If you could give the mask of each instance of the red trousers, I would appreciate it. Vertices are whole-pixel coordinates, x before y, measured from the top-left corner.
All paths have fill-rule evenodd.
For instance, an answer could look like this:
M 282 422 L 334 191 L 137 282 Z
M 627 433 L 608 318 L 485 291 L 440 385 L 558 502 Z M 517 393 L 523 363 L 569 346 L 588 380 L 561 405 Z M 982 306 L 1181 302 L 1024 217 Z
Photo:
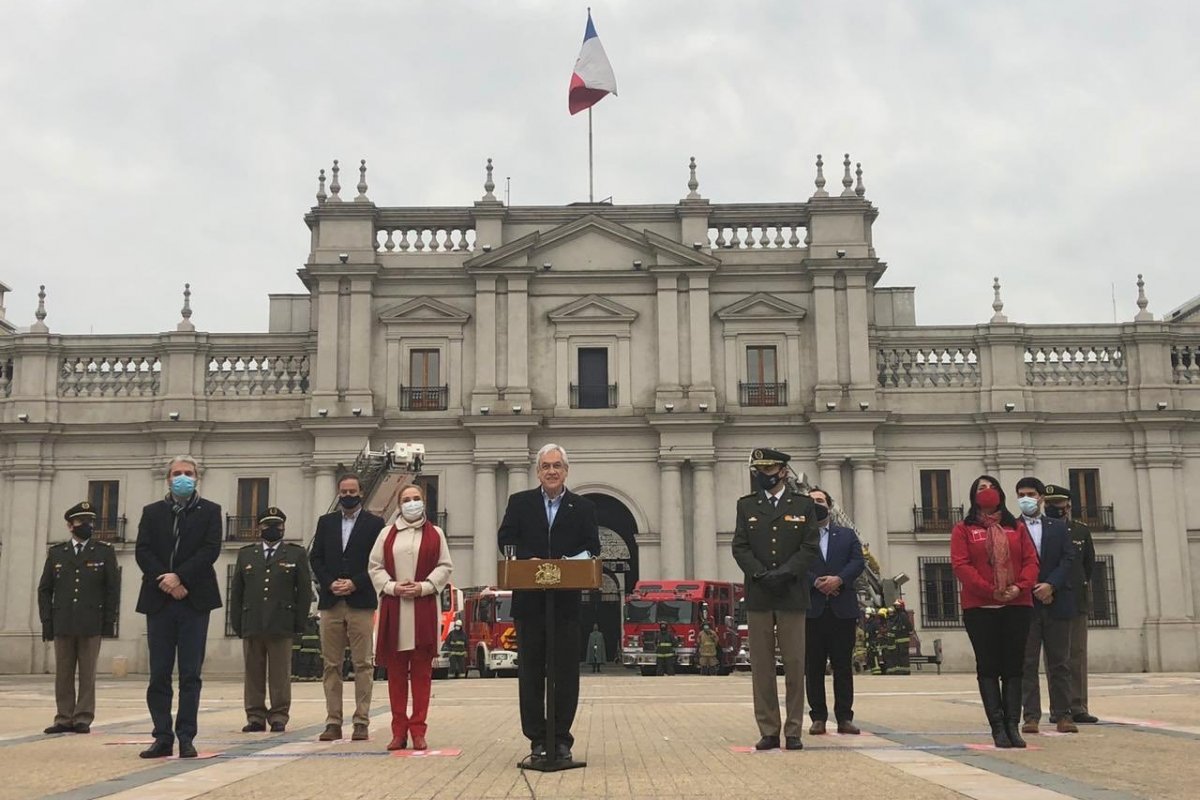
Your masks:
M 400 651 L 392 655 L 387 664 L 388 689 L 392 718 L 392 732 L 394 738 L 405 738 L 410 731 L 414 736 L 425 737 L 427 729 L 426 720 L 430 701 L 432 681 L 432 664 L 435 653 L 434 647 L 427 647 L 414 650 Z M 412 712 L 408 713 L 408 698 L 410 681 L 412 690 Z

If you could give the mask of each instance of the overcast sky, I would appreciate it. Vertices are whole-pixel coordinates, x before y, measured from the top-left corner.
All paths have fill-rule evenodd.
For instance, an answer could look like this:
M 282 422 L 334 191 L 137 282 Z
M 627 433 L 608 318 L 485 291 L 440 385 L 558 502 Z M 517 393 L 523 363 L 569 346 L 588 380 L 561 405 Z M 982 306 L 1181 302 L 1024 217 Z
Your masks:
M 1159 316 L 1200 292 L 1194 244 L 1200 177 L 1200 2 L 1177 2 L 808 2 L 592 0 L 595 24 L 616 73 L 620 95 L 602 100 L 595 113 L 597 193 L 623 203 L 671 203 L 685 195 L 688 156 L 698 157 L 702 194 L 714 202 L 800 201 L 811 195 L 815 154 L 823 153 L 836 188 L 842 152 L 863 163 L 867 196 L 881 211 L 875 226 L 876 253 L 890 265 L 881 285 L 915 285 L 920 324 L 976 324 L 991 316 L 991 276 L 1001 276 L 1009 319 L 1025 322 L 1111 322 L 1115 284 L 1117 319 L 1133 318 L 1137 272 L 1145 272 L 1151 311 Z M 485 157 L 496 159 L 498 182 L 511 175 L 513 204 L 562 204 L 586 198 L 586 117 L 567 115 L 566 89 L 585 25 L 586 3 L 560 0 L 265 2 L 106 0 L 13 0 L 0 3 L 0 235 L 8 320 L 23 328 L 32 322 L 38 284 L 46 283 L 50 330 L 69 333 L 157 332 L 175 327 L 185 280 L 192 283 L 196 327 L 212 331 L 265 330 L 268 293 L 304 291 L 296 275 L 310 242 L 302 216 L 313 202 L 318 168 L 368 158 L 370 198 L 386 206 L 468 205 L 480 196 Z

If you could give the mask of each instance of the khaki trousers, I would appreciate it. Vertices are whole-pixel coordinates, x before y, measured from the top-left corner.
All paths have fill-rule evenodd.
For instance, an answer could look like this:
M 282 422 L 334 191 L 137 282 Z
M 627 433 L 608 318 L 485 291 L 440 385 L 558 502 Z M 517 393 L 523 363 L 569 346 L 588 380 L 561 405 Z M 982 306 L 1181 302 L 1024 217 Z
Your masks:
M 341 675 L 345 649 L 349 645 L 355 676 L 355 710 L 352 720 L 354 724 L 368 725 L 373 685 L 374 661 L 374 609 L 358 609 L 349 607 L 345 601 L 339 601 L 333 608 L 320 611 L 320 633 L 323 664 L 323 684 L 327 707 L 326 724 L 341 726 L 343 721 L 343 683 Z
M 755 716 L 761 736 L 780 736 L 781 720 L 775 665 L 775 656 L 777 644 L 785 671 L 785 700 L 786 716 L 782 725 L 783 736 L 801 736 L 804 715 L 805 693 L 804 671 L 805 649 L 806 611 L 748 611 L 749 643 Z
M 1088 614 L 1081 614 L 1070 620 L 1070 648 L 1069 663 L 1071 674 L 1071 695 L 1070 708 L 1072 715 L 1088 713 L 1088 655 L 1087 650 L 1088 628 Z
M 56 708 L 55 724 L 61 725 L 92 724 L 95 714 L 95 682 L 98 658 L 101 642 L 101 636 L 58 636 L 54 638 L 55 656 L 55 686 Z M 76 674 L 78 670 L 78 693 L 76 693 Z
M 292 636 L 254 636 L 243 638 L 244 672 L 244 704 L 247 721 L 251 723 L 280 724 L 286 725 L 290 717 Z M 266 703 L 269 684 L 270 708 Z

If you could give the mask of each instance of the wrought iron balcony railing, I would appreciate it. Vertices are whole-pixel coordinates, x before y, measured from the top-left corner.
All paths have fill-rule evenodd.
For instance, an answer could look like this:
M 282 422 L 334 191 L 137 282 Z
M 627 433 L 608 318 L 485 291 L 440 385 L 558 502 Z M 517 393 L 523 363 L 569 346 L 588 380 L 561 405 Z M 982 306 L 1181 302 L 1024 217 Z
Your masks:
M 776 383 L 751 383 L 739 382 L 739 404 L 744 407 L 764 407 L 783 406 L 787 405 L 787 381 Z
M 400 390 L 400 409 L 406 411 L 439 411 L 448 409 L 448 385 L 419 387 L 401 385 Z
M 958 522 L 962 521 L 964 514 L 962 507 L 929 507 L 913 506 L 913 512 L 914 532 L 949 532 Z
M 570 383 L 569 388 L 569 400 L 571 408 L 595 409 L 602 408 L 617 408 L 617 384 L 578 384 Z

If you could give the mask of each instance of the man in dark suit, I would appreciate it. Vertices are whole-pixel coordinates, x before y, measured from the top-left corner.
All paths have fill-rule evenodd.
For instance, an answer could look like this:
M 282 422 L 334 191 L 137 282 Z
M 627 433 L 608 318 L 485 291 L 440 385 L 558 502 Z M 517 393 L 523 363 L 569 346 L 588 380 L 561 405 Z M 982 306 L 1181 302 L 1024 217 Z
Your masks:
M 738 499 L 732 553 L 745 576 L 745 600 L 747 611 L 754 708 L 761 739 L 755 746 L 759 751 L 779 748 L 781 726 L 788 750 L 800 750 L 804 704 L 804 684 L 806 613 L 810 602 L 810 591 L 805 578 L 809 565 L 818 555 L 819 532 L 814 503 L 810 497 L 794 492 L 787 484 L 789 454 L 768 448 L 754 449 L 749 465 L 757 490 Z M 775 668 L 776 646 L 785 669 L 786 717 L 781 724 Z
M 194 745 L 201 688 L 201 671 L 204 658 L 210 612 L 222 605 L 214 567 L 221 550 L 221 506 L 198 496 L 197 487 L 201 469 L 193 457 L 185 455 L 172 459 L 167 470 L 168 493 L 164 499 L 144 507 L 138 528 L 134 557 L 143 574 L 136 611 L 146 615 L 150 674 L 146 697 L 153 724 L 154 743 L 139 755 L 144 758 L 169 757 L 177 738 L 180 758 L 197 757 Z M 172 728 L 172 674 L 177 661 L 179 674 L 179 700 L 177 714 Z
M 261 540 L 239 549 L 230 588 L 230 621 L 235 634 L 242 639 L 244 662 L 244 706 L 248 722 L 241 730 L 246 733 L 263 731 L 284 732 L 290 717 L 291 695 L 291 667 L 294 636 L 304 634 L 312 597 L 312 580 L 306 551 L 301 544 L 283 541 L 287 514 L 272 505 L 257 518 Z M 267 707 L 268 684 L 271 703 Z
M 834 711 L 838 734 L 860 734 L 860 729 L 853 724 L 853 667 L 852 660 L 859 609 L 854 583 L 866 567 L 862 547 L 855 531 L 832 523 L 830 516 L 833 500 L 824 490 L 813 488 L 809 494 L 815 505 L 815 512 L 819 526 L 819 552 L 808 568 L 807 575 L 810 597 L 806 626 L 806 688 L 812 723 L 809 733 L 816 735 L 825 734 L 828 717 L 824 679 L 827 660 L 833 667 Z
M 545 597 L 540 591 L 514 591 L 512 612 L 517 634 L 520 710 L 523 734 L 530 740 L 533 758 L 546 758 L 545 673 L 547 647 L 555 647 L 555 757 L 570 761 L 574 738 L 570 731 L 576 712 L 579 690 L 580 622 L 580 591 L 558 591 L 555 597 L 555 641 L 546 641 Z M 537 471 L 540 487 L 511 495 L 497 536 L 500 548 L 511 547 L 518 559 L 571 557 L 586 553 L 594 557 L 601 551 L 595 506 L 588 500 L 568 490 L 565 485 L 569 467 L 567 452 L 556 444 L 547 444 L 538 452 Z
M 364 501 L 359 475 L 347 473 L 338 480 L 339 510 L 319 517 L 308 558 L 319 589 L 320 632 L 323 666 L 323 684 L 327 708 L 326 728 L 319 737 L 322 742 L 342 739 L 343 705 L 342 667 L 345 649 L 349 645 L 354 668 L 355 692 L 352 740 L 367 740 L 374 671 L 373 658 L 374 615 L 378 597 L 367 573 L 368 557 L 385 520 L 361 508 Z
M 1033 613 L 1026 647 L 1022 678 L 1024 733 L 1037 733 L 1041 715 L 1040 690 L 1038 670 L 1043 650 L 1050 700 L 1050 721 L 1055 723 L 1059 733 L 1077 733 L 1078 729 L 1071 717 L 1070 630 L 1076 607 L 1070 579 L 1076 554 L 1065 519 L 1044 516 L 1043 509 L 1045 486 L 1036 477 L 1025 477 L 1016 483 L 1017 501 L 1021 511 L 1018 525 L 1032 540 L 1039 557 L 1039 576 L 1033 590 Z
M 65 514 L 70 539 L 50 547 L 38 588 L 38 602 L 44 640 L 54 642 L 56 715 L 53 723 L 44 733 L 89 733 L 95 710 L 95 680 L 102 635 L 113 636 L 119 603 L 119 575 L 116 555 L 111 544 L 93 539 L 94 505 L 85 501 L 72 506 Z M 78 669 L 78 694 L 74 683 Z

